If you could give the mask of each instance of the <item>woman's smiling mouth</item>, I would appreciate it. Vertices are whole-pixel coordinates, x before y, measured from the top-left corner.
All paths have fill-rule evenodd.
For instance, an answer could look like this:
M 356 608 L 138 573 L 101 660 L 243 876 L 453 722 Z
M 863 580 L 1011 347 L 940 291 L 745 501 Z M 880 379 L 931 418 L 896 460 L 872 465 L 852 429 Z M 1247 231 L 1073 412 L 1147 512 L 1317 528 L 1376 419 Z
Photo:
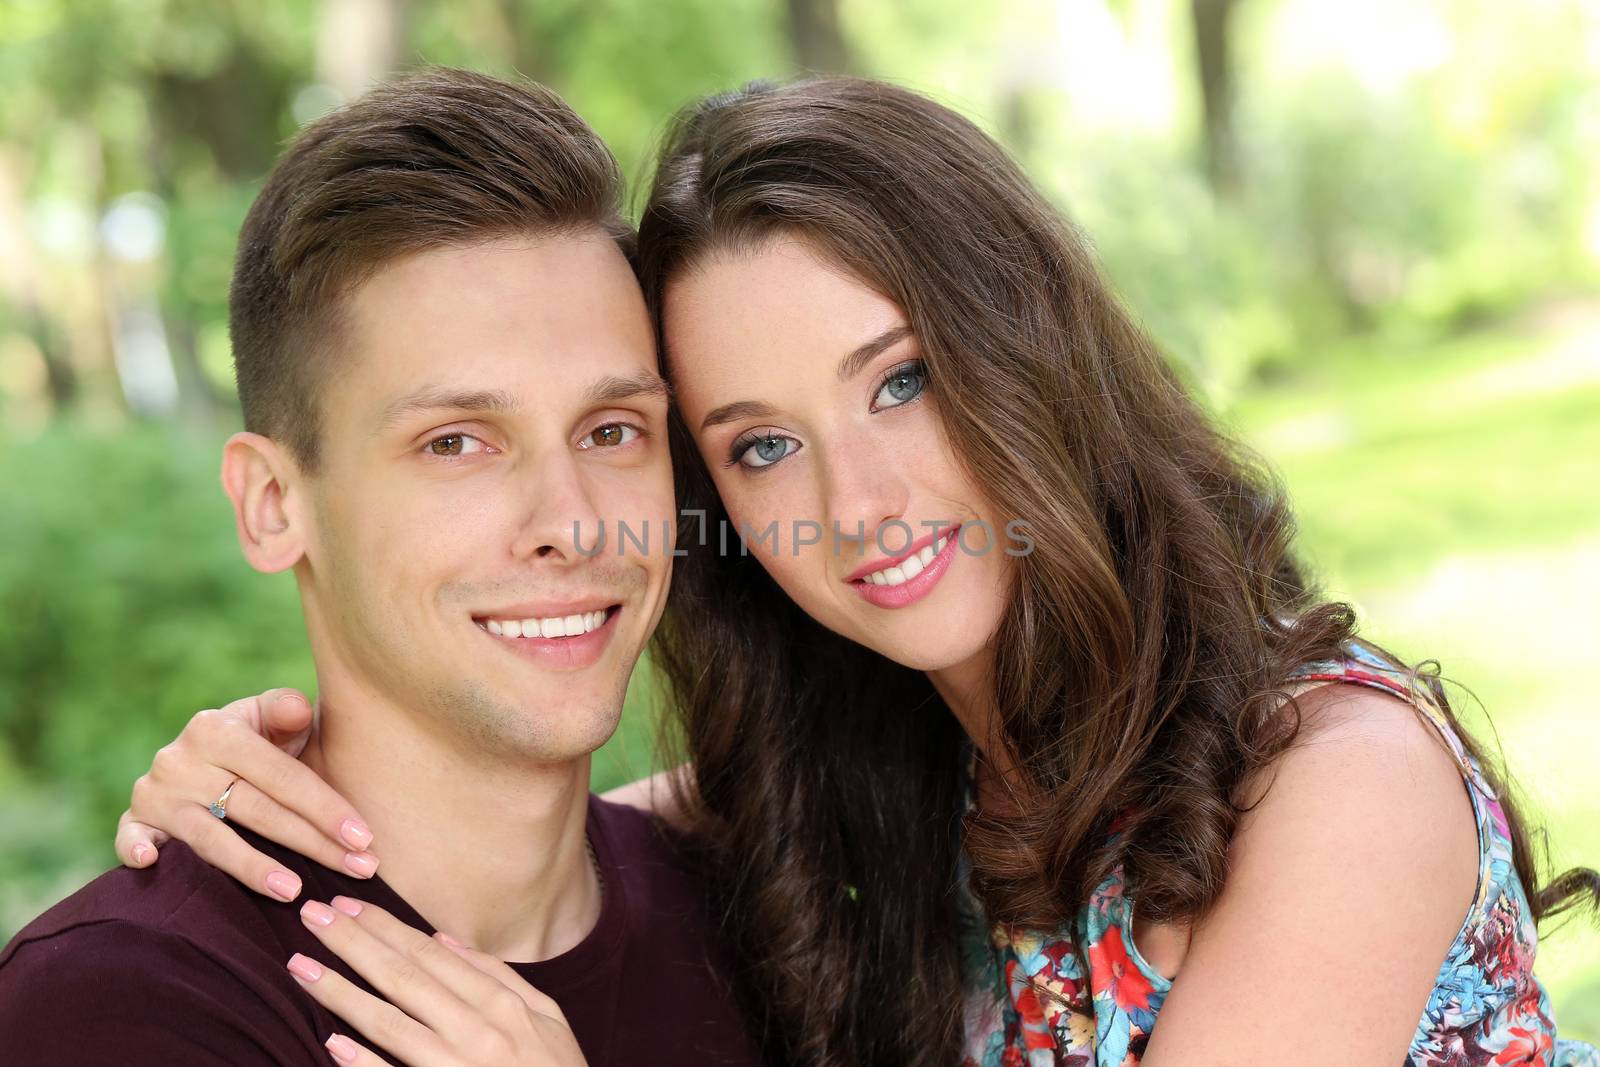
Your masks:
M 959 525 L 952 525 L 950 531 L 939 536 L 929 535 L 907 547 L 915 549 L 893 560 L 871 564 L 853 573 L 846 581 L 869 603 L 886 608 L 904 607 L 921 599 L 930 593 L 949 568 L 959 542 Z

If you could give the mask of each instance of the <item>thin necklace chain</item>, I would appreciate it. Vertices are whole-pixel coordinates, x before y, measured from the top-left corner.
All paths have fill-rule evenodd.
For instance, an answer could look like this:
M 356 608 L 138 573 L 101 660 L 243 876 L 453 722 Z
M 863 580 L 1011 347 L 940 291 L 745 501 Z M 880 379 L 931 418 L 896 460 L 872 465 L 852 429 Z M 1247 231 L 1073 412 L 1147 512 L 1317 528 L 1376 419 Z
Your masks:
M 605 889 L 605 881 L 601 866 L 591 840 L 586 833 L 585 838 L 586 852 L 595 876 L 599 893 L 603 898 Z

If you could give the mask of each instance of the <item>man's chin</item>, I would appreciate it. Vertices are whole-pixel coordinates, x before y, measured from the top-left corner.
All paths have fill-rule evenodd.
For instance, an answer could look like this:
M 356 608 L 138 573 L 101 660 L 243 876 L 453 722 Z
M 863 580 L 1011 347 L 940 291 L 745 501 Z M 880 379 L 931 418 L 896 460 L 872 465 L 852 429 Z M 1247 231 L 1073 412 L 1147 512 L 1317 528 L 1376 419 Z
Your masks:
M 464 689 L 458 689 L 446 706 L 456 731 L 468 745 L 488 755 L 544 764 L 573 761 L 597 750 L 614 735 L 620 723 L 627 680 L 588 678 L 569 674 L 528 679 L 525 671 L 494 671 L 491 677 L 479 677 Z

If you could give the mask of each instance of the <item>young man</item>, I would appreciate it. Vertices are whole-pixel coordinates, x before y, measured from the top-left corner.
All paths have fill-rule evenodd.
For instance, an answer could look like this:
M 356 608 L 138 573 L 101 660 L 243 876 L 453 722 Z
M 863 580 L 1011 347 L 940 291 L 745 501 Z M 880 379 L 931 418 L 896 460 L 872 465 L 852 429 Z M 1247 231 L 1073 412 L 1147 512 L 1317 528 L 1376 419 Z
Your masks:
M 597 553 L 576 534 L 624 520 L 637 529 L 674 513 L 665 407 L 647 314 L 626 257 L 616 165 L 599 139 L 551 92 L 443 70 L 377 91 L 305 131 L 278 164 L 245 222 L 231 297 L 232 337 L 247 429 L 225 447 L 223 477 L 247 561 L 262 572 L 295 572 L 318 675 L 320 720 L 304 761 L 370 817 L 372 826 L 346 826 L 356 875 L 374 870 L 364 842 L 381 841 L 382 879 L 347 878 L 251 835 L 281 866 L 267 884 L 300 910 L 252 893 L 176 844 L 155 868 L 111 871 L 33 922 L 0 955 L 0 1045 L 10 1063 L 320 1064 L 352 1054 L 336 1033 L 413 1063 L 508 1062 L 523 1024 L 550 1037 L 554 1057 L 567 1025 L 589 1063 L 745 1063 L 757 1060 L 731 987 L 731 959 L 684 846 L 638 813 L 589 796 L 589 755 L 615 731 L 629 675 L 664 606 L 671 557 L 613 543 Z M 466 971 L 434 929 L 483 952 Z

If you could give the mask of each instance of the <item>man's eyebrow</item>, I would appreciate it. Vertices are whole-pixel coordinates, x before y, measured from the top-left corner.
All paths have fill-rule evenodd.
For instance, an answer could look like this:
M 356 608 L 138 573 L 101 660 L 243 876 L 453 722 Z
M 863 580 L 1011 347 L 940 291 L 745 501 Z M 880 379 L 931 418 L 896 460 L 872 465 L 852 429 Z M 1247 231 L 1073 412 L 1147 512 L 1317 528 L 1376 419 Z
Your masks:
M 605 376 L 590 385 L 585 394 L 586 403 L 590 406 L 604 406 L 642 397 L 649 397 L 670 400 L 670 389 L 666 381 L 659 375 L 652 372 L 642 372 L 632 376 Z
M 837 369 L 838 380 L 842 382 L 848 381 L 861 371 L 867 363 L 912 333 L 910 326 L 902 324 L 891 328 L 863 344 L 844 358 Z
M 703 419 L 700 428 L 701 433 L 712 427 L 750 417 L 762 417 L 772 415 L 774 410 L 771 406 L 759 401 L 744 400 L 724 405 L 714 409 Z
M 515 396 L 503 390 L 458 391 L 428 387 L 398 398 L 385 407 L 378 424 L 379 433 L 386 430 L 407 415 L 424 411 L 453 410 L 480 413 L 502 414 L 516 411 L 520 404 Z

